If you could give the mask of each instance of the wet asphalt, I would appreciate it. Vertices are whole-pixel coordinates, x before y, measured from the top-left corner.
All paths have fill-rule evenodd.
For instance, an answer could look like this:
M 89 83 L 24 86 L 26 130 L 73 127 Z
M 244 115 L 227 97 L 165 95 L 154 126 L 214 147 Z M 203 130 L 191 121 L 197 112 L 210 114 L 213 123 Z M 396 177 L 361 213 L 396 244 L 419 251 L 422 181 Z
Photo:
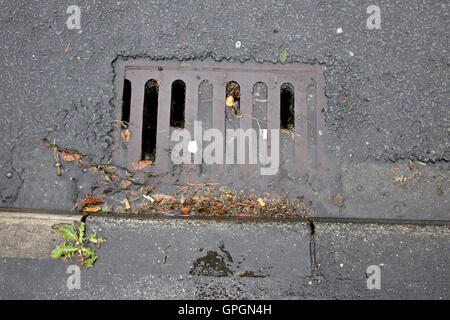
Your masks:
M 337 163 L 351 154 L 354 162 L 383 162 L 409 158 L 424 161 L 440 161 L 439 165 L 444 165 L 449 156 L 448 139 L 448 4 L 444 1 L 378 1 L 381 12 L 381 29 L 368 30 L 366 26 L 368 1 L 261 1 L 256 3 L 243 1 L 173 1 L 79 1 L 81 12 L 81 30 L 69 30 L 66 25 L 68 2 L 41 1 L 37 2 L 20 1 L 10 2 L 3 1 L 0 7 L 1 97 L 0 119 L 2 151 L 0 156 L 1 196 L 2 206 L 56 209 L 71 209 L 78 194 L 87 192 L 96 179 L 71 166 L 63 167 L 63 179 L 55 180 L 51 153 L 37 148 L 42 139 L 56 140 L 59 145 L 91 155 L 97 161 L 106 163 L 111 159 L 114 119 L 112 100 L 114 96 L 112 63 L 118 58 L 148 57 L 152 59 L 202 59 L 248 61 L 279 61 L 279 55 L 285 48 L 288 53 L 286 63 L 318 63 L 322 66 L 326 82 L 325 93 L 328 102 L 322 110 L 328 139 L 327 149 L 335 155 Z M 236 41 L 242 45 L 236 49 Z
M 368 1 L 172 1 L 75 1 L 81 7 L 81 30 L 68 30 L 66 9 L 73 1 L 44 1 L 36 2 L 22 1 L 0 1 L 0 144 L 0 206 L 6 207 L 72 210 L 76 200 L 98 182 L 96 176 L 75 165 L 63 165 L 61 178 L 56 177 L 52 151 L 39 147 L 42 139 L 55 140 L 59 145 L 91 155 L 95 161 L 106 163 L 111 160 L 114 124 L 114 60 L 132 58 L 256 62 L 278 62 L 281 51 L 288 50 L 287 63 L 320 64 L 324 75 L 326 103 L 321 111 L 327 138 L 326 149 L 340 165 L 339 175 L 346 205 L 326 207 L 332 217 L 367 217 L 425 220 L 448 220 L 448 179 L 436 180 L 436 171 L 446 178 L 449 155 L 448 2 L 439 1 L 376 1 L 381 10 L 381 30 L 368 30 L 366 26 Z M 311 234 L 308 226 L 299 226 L 299 283 L 273 277 L 236 279 L 231 275 L 239 270 L 235 263 L 230 264 L 227 277 L 190 275 L 189 268 L 167 273 L 162 269 L 137 271 L 131 264 L 114 265 L 114 258 L 127 260 L 127 253 L 140 264 L 148 262 L 154 251 L 142 256 L 126 247 L 130 240 L 145 249 L 146 243 L 134 221 L 115 225 L 99 220 L 88 227 L 102 229 L 114 245 L 105 246 L 98 270 L 86 273 L 87 287 L 96 288 L 91 291 L 66 292 L 66 264 L 49 260 L 9 259 L 1 264 L 2 294 L 7 297 L 65 297 L 230 298 L 299 298 L 303 297 L 354 298 L 365 297 L 448 298 L 448 282 L 440 281 L 448 268 L 448 230 L 444 227 L 389 227 L 381 231 L 368 225 L 319 225 L 315 245 L 320 272 L 311 276 L 317 265 L 311 263 Z M 424 182 L 398 187 L 391 184 L 399 167 L 407 173 L 408 159 L 427 165 Z M 364 269 L 371 263 L 389 265 L 385 291 L 366 290 Z M 297 264 L 294 258 L 280 256 L 286 263 L 270 261 L 280 268 Z M 210 251 L 221 257 L 220 242 L 212 241 Z M 229 239 L 231 256 L 243 248 Z M 187 258 L 191 262 L 205 255 L 197 253 Z M 207 235 L 215 234 L 215 227 L 210 226 Z M 169 242 L 168 230 L 160 231 Z M 375 258 L 369 252 L 378 245 Z M 270 243 L 271 233 L 261 238 Z M 259 288 L 255 280 L 259 280 L 266 291 Z M 444 194 L 436 195 L 437 185 Z M 121 242 L 122 234 L 131 238 Z M 184 226 L 186 232 L 192 232 L 193 228 Z

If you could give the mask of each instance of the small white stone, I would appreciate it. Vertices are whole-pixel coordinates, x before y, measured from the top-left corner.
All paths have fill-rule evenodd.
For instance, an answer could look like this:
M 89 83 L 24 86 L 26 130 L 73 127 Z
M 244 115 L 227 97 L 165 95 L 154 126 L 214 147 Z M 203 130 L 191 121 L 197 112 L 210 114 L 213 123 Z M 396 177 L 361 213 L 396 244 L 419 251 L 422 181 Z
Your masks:
M 236 45 L 235 43 L 236 48 L 240 48 L 241 46 L 241 42 L 240 41 L 236 41 Z
M 337 28 L 336 32 L 337 34 L 341 34 L 343 31 L 344 30 L 340 27 L 338 28 Z
M 198 150 L 198 146 L 196 141 L 195 140 L 188 142 L 188 151 L 192 153 L 196 153 Z
M 342 264 L 340 264 L 341 269 L 344 265 Z

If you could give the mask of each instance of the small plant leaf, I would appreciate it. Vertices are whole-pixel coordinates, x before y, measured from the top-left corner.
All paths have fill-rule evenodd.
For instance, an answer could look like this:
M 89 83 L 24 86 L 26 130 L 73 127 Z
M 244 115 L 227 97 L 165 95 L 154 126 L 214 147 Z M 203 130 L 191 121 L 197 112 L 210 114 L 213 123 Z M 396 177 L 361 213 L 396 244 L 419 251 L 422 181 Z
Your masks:
M 102 238 L 101 237 L 97 238 L 96 233 L 92 233 L 94 234 L 88 235 L 90 236 L 86 239 L 93 243 L 99 246 L 101 243 L 105 243 L 106 241 L 106 239 Z
M 62 256 L 69 257 L 71 257 L 74 253 L 78 251 L 78 248 L 70 244 L 63 243 L 62 245 L 58 245 L 55 249 L 53 249 L 50 255 L 54 258 L 58 258 Z
M 283 64 L 285 64 L 288 54 L 287 50 L 285 48 L 280 54 L 280 62 Z
M 79 236 L 81 241 L 85 240 L 84 239 L 85 229 L 85 223 L 82 222 L 79 228 Z
M 92 249 L 88 247 L 85 247 L 81 249 L 83 254 L 85 257 L 83 261 L 84 265 L 89 269 L 93 267 L 94 262 L 96 261 L 98 257 L 95 255 L 95 251 Z
M 86 266 L 87 270 L 88 269 L 92 268 L 94 263 L 97 259 L 98 257 L 94 255 L 89 258 L 88 258 L 83 261 L 85 266 Z
M 67 225 L 62 225 L 61 227 L 56 230 L 63 235 L 65 239 L 73 241 L 77 241 L 78 239 L 78 237 L 72 225 L 71 225 L 65 224 Z
M 82 248 L 81 249 L 82 253 L 88 257 L 95 256 L 95 251 L 89 247 L 84 247 Z

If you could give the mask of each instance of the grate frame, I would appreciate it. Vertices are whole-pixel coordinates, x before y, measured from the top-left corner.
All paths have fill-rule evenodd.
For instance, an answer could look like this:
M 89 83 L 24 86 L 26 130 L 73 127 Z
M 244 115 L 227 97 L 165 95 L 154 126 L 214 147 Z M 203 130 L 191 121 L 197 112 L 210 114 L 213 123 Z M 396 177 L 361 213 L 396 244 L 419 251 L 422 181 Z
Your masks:
M 121 125 L 117 122 L 113 133 L 114 139 L 113 158 L 115 162 L 131 170 L 133 162 L 141 160 L 144 89 L 146 81 L 153 79 L 159 82 L 156 154 L 153 169 L 160 173 L 169 172 L 170 119 L 171 87 L 174 80 L 183 80 L 186 85 L 185 108 L 185 128 L 193 134 L 193 125 L 198 113 L 198 91 L 201 81 L 208 80 L 213 86 L 213 112 L 212 127 L 225 133 L 225 87 L 228 82 L 235 81 L 240 85 L 241 95 L 241 112 L 252 115 L 252 87 L 258 82 L 263 82 L 267 87 L 267 129 L 280 129 L 280 89 L 282 84 L 289 83 L 293 85 L 295 92 L 295 129 L 294 142 L 295 174 L 300 175 L 306 172 L 307 163 L 311 164 L 319 176 L 322 168 L 324 140 L 323 131 L 323 121 L 321 110 L 324 104 L 323 87 L 324 81 L 319 65 L 256 63 L 201 61 L 157 61 L 146 59 L 119 59 L 114 62 L 115 81 L 115 93 L 114 103 L 116 119 L 121 119 L 122 109 L 123 87 L 125 79 L 131 82 L 130 130 L 131 134 L 128 142 L 121 140 Z M 252 118 L 242 117 L 240 121 L 240 128 L 246 130 L 252 127 Z M 224 174 L 223 165 L 214 165 L 212 172 L 216 175 Z M 308 102 L 308 94 L 312 90 L 316 99 L 313 104 Z M 248 175 L 247 165 L 240 165 L 242 174 Z

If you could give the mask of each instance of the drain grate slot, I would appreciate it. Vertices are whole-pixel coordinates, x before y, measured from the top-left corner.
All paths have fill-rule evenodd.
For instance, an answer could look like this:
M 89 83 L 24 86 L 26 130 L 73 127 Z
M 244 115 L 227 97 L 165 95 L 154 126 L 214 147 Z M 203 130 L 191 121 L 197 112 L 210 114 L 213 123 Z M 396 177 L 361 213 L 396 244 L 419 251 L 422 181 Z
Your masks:
M 269 153 L 276 151 L 271 144 L 271 129 L 283 129 L 288 133 L 282 139 L 280 155 L 288 155 L 285 171 L 289 174 L 294 170 L 299 174 L 303 173 L 310 158 L 319 163 L 319 149 L 309 144 L 319 144 L 320 136 L 314 131 L 319 130 L 318 117 L 318 108 L 308 107 L 307 92 L 311 88 L 317 91 L 318 66 L 293 65 L 210 63 L 198 61 L 186 63 L 165 61 L 136 60 L 120 60 L 115 67 L 118 75 L 116 87 L 124 88 L 117 100 L 121 102 L 122 122 L 129 118 L 131 135 L 129 141 L 123 141 L 118 133 L 116 141 L 120 146 L 114 154 L 124 166 L 131 168 L 132 162 L 143 159 L 154 161 L 153 171 L 173 172 L 170 155 L 173 144 L 169 139 L 174 130 L 187 129 L 194 140 L 194 121 L 202 121 L 202 141 L 196 140 L 200 153 L 189 155 L 196 174 L 203 176 L 234 172 L 238 171 L 247 177 L 253 174 L 254 158 L 250 148 L 250 141 L 255 138 L 250 134 L 243 139 L 245 146 L 245 161 L 242 161 L 243 154 L 232 154 L 230 148 L 236 150 L 238 141 L 227 142 L 226 129 L 263 131 Z M 212 140 L 223 138 L 223 148 L 214 149 L 212 165 L 204 163 L 201 152 L 205 153 Z M 208 129 L 215 129 L 222 133 L 222 137 L 207 137 Z M 231 165 L 227 164 L 227 149 L 233 160 Z M 313 158 L 308 154 L 312 152 L 318 152 Z M 236 165 L 240 158 L 243 163 Z
M 123 86 L 122 105 L 122 112 L 121 116 L 122 126 L 124 128 L 128 127 L 128 124 L 130 120 L 130 114 L 131 94 L 131 82 L 125 78 Z
M 286 83 L 281 86 L 280 91 L 280 129 L 285 129 L 289 130 L 295 128 L 295 120 L 294 122 L 295 116 L 294 108 L 295 94 L 294 88 L 291 83 Z
M 159 86 L 157 81 L 153 79 L 150 80 L 145 83 L 145 91 L 143 107 L 142 137 L 142 151 L 141 160 L 148 160 L 155 161 L 156 151 L 157 124 L 158 108 L 158 100 Z
M 185 114 L 185 110 L 186 88 L 186 84 L 181 80 L 177 80 L 172 83 L 171 100 L 170 122 L 170 126 L 176 128 L 184 128 Z

